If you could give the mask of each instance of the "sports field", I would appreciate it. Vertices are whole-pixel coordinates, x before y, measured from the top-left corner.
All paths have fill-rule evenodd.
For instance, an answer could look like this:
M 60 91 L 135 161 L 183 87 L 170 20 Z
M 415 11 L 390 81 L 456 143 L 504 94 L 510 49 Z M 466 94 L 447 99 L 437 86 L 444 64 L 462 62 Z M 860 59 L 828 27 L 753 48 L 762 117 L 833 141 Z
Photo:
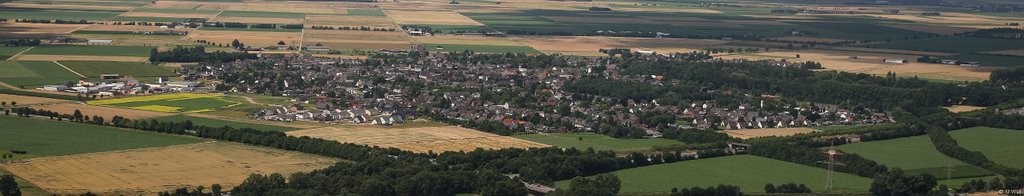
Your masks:
M 183 115 L 173 115 L 164 117 L 152 118 L 159 121 L 164 122 L 178 122 L 191 121 L 194 125 L 198 125 L 212 127 L 218 127 L 229 126 L 235 128 L 248 128 L 265 131 L 278 131 L 282 132 L 287 131 L 297 130 L 300 128 L 287 127 L 241 122 L 207 118 Z
M 98 78 L 102 74 L 119 74 L 123 76 L 145 77 L 158 76 L 178 76 L 169 69 L 155 65 L 152 65 L 139 62 L 124 62 L 102 61 L 59 61 L 60 63 L 77 72 L 88 77 L 94 77 Z
M 946 167 L 951 167 L 955 170 L 951 174 L 953 178 L 960 178 L 989 176 L 994 174 L 991 172 L 971 165 L 944 155 L 935 150 L 928 136 L 914 136 L 903 138 L 850 144 L 839 146 L 836 148 L 846 153 L 857 154 L 861 156 L 892 168 L 897 167 L 901 168 L 908 173 L 926 173 L 943 177 L 947 176 Z
M 969 150 L 982 152 L 987 158 L 997 163 L 1005 165 L 1014 168 L 1024 168 L 1024 146 L 1019 143 L 1024 140 L 1024 131 L 1018 130 L 1005 129 L 985 127 L 974 127 L 965 129 L 951 131 L 949 134 L 955 139 L 960 146 Z
M 804 184 L 816 192 L 824 192 L 827 170 L 778 160 L 748 155 L 738 155 L 734 156 L 721 157 L 641 167 L 610 172 L 618 177 L 622 181 L 620 194 L 668 194 L 672 188 L 688 188 L 696 186 L 705 187 L 726 184 L 738 186 L 744 193 L 761 193 L 766 183 L 778 184 L 791 183 Z M 844 173 L 834 173 L 834 185 L 837 192 L 856 193 L 864 193 L 868 191 L 872 179 L 870 179 Z M 555 183 L 558 188 L 568 188 L 570 180 L 564 180 Z
M 281 173 L 287 176 L 292 173 L 324 168 L 340 160 L 331 158 L 228 142 L 205 142 L 203 143 L 75 155 L 38 158 L 27 161 L 0 165 L 4 169 L 50 192 L 63 195 L 81 194 L 87 191 L 101 195 L 154 195 L 158 192 L 172 190 L 176 188 L 200 185 L 207 186 L 217 183 L 229 190 L 253 173 L 260 174 Z
M 50 84 L 61 84 L 70 81 L 78 81 L 81 77 L 54 63 L 49 61 L 0 61 L 0 81 L 17 87 L 26 88 L 40 86 Z
M 54 120 L 38 119 L 8 116 L 0 116 L 0 140 L 0 150 L 6 151 L 11 150 L 22 150 L 33 156 L 51 156 L 77 154 L 151 147 L 155 147 L 200 142 L 198 138 L 162 134 L 153 132 L 148 132 L 85 124 L 81 123 L 61 122 Z
M 200 112 L 211 111 L 218 108 L 229 107 L 238 104 L 224 99 L 221 95 L 213 94 L 179 93 L 173 94 L 165 94 L 145 96 L 129 97 L 124 98 L 112 99 L 89 101 L 88 104 L 95 105 L 112 106 L 161 112 Z
M 518 135 L 513 137 L 563 148 L 574 148 L 582 150 L 589 148 L 596 150 L 614 150 L 618 151 L 631 150 L 645 150 L 657 146 L 664 146 L 684 143 L 678 141 L 659 138 L 647 139 L 621 139 L 593 133 L 569 133 L 567 134 L 538 134 Z
M 363 144 L 382 147 L 393 147 L 418 153 L 452 151 L 471 151 L 478 148 L 489 149 L 518 148 L 535 148 L 548 147 L 548 145 L 515 138 L 506 136 L 502 136 L 455 126 L 445 126 L 432 123 L 416 126 L 421 122 L 413 122 L 401 127 L 387 127 L 371 125 L 337 126 L 285 132 L 290 136 L 300 137 L 305 136 L 338 141 L 344 143 Z

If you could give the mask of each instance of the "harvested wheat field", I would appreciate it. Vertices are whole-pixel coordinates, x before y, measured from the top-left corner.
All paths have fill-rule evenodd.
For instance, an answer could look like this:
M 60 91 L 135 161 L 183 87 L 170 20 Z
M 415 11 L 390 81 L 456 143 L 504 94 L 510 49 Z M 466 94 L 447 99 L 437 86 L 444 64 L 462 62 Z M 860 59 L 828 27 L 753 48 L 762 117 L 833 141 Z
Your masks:
M 514 40 L 508 38 L 500 37 L 494 37 L 471 35 L 436 35 L 434 36 L 413 36 L 412 38 L 418 42 L 423 43 L 446 44 L 457 44 L 480 45 L 490 45 L 513 46 L 521 46 L 523 45 Z
M 247 2 L 239 3 L 217 2 L 202 2 L 198 9 L 205 10 L 220 10 L 243 11 L 277 12 L 303 13 L 312 14 L 347 14 L 347 8 L 358 7 L 350 3 L 326 2 L 287 2 L 281 1 L 279 2 Z M 162 1 L 158 1 L 158 6 Z
M 811 128 L 803 127 L 798 127 L 796 128 L 776 128 L 754 129 L 730 130 L 723 131 L 730 136 L 736 138 L 743 139 L 747 139 L 760 137 L 779 136 L 789 136 L 804 133 L 809 133 L 819 131 Z
M 407 49 L 412 42 L 408 35 L 400 31 L 390 32 L 368 31 L 336 30 L 306 30 L 305 33 L 304 45 L 313 45 L 319 43 L 334 49 L 371 49 L 375 50 L 382 49 Z
M 617 41 L 635 48 L 655 51 L 661 53 L 684 52 L 690 52 L 700 50 L 705 48 L 723 45 L 729 42 L 728 41 L 705 39 L 696 39 L 674 38 L 639 38 L 617 37 L 613 37 L 612 40 Z
M 67 102 L 71 101 L 66 100 L 37 97 L 25 96 L 18 95 L 0 94 L 0 101 L 8 103 L 8 104 L 16 102 L 18 106 L 27 106 L 39 104 L 54 103 Z
M 288 44 L 300 42 L 302 32 L 272 32 L 250 31 L 224 31 L 218 30 L 208 31 L 200 29 L 189 34 L 186 39 L 190 41 L 199 40 L 205 40 L 216 43 L 228 44 L 236 39 L 248 46 L 257 47 L 275 46 L 279 41 L 283 41 Z
M 90 116 L 101 116 L 105 119 L 112 119 L 115 115 L 131 119 L 141 119 L 173 115 L 173 113 L 168 113 L 138 110 L 118 108 L 107 107 L 74 103 L 59 103 L 55 104 L 43 104 L 35 106 L 32 108 L 49 110 L 63 114 L 72 114 L 75 110 L 79 110 L 82 114 Z
M 217 17 L 210 21 L 213 22 L 232 22 L 245 23 L 268 24 L 302 24 L 304 19 L 294 18 L 275 18 L 253 17 Z
M 148 58 L 146 57 L 120 56 L 98 56 L 76 55 L 46 55 L 26 54 L 17 56 L 16 60 L 29 61 L 109 61 L 132 62 L 147 62 Z
M 79 28 L 90 26 L 83 24 L 51 24 L 29 23 L 20 23 L 0 22 L 0 37 L 34 38 L 49 38 L 53 36 L 69 33 Z
M 538 143 L 505 136 L 501 136 L 456 126 L 396 128 L 366 125 L 359 125 L 355 126 L 339 126 L 286 132 L 286 134 L 297 137 L 306 136 L 337 141 L 345 143 L 363 144 L 382 147 L 394 147 L 420 153 L 431 151 L 435 152 L 452 151 L 466 151 L 478 148 L 491 149 L 548 147 L 548 145 Z
M 400 24 L 428 24 L 451 25 L 468 25 L 481 26 L 484 25 L 467 17 L 453 11 L 432 11 L 410 10 L 386 10 L 387 15 Z
M 358 27 L 367 26 L 365 27 L 388 28 L 399 28 L 391 20 L 386 17 L 374 16 L 362 16 L 340 15 L 310 15 L 306 17 L 306 26 L 337 26 Z
M 956 113 L 967 112 L 984 109 L 987 107 L 976 106 L 964 105 L 951 105 L 953 106 L 945 107 L 944 108 L 951 112 Z
M 524 44 L 547 53 L 558 53 L 574 55 L 595 56 L 604 56 L 605 54 L 599 52 L 600 49 L 621 48 L 634 48 L 630 46 L 607 37 L 593 36 L 525 36 L 515 38 Z
M 823 67 L 828 70 L 832 70 L 879 75 L 884 75 L 889 72 L 893 72 L 902 77 L 910 77 L 915 76 L 933 79 L 957 81 L 981 81 L 989 78 L 991 68 L 975 68 L 952 65 L 923 63 L 913 62 L 920 56 L 902 54 L 853 52 L 849 51 L 836 51 L 812 49 L 813 50 L 773 52 L 750 54 L 741 54 L 724 56 L 721 58 L 732 59 L 742 58 L 749 59 L 773 59 L 778 60 L 784 58 L 790 61 L 814 61 L 822 63 Z M 911 62 L 903 64 L 883 63 L 884 59 L 906 59 Z M 802 58 L 794 58 L 798 53 Z
M 324 168 L 338 162 L 335 159 L 287 151 L 226 142 L 207 142 L 203 143 L 118 151 L 30 159 L 26 162 L 8 163 L 0 166 L 14 174 L 47 191 L 58 194 L 79 194 L 87 191 L 103 195 L 153 195 L 158 192 L 172 190 L 176 188 L 199 185 L 221 184 L 226 190 L 234 187 L 252 173 L 264 174 L 275 173 L 289 174 Z

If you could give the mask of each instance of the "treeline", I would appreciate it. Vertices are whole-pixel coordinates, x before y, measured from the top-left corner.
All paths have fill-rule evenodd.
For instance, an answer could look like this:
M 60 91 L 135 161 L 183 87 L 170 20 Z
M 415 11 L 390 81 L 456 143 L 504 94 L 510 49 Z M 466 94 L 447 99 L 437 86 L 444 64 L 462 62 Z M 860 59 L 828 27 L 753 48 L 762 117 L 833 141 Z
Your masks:
M 776 186 L 770 183 L 765 185 L 764 190 L 765 193 L 811 193 L 812 191 L 810 188 L 803 184 L 787 183 Z
M 272 29 L 301 29 L 305 26 L 302 24 L 258 24 L 260 23 L 254 24 L 247 23 L 229 22 L 212 22 L 208 23 L 204 23 L 203 26 L 206 27 L 211 27 L 234 28 L 251 28 Z
M 1015 83 L 1019 84 L 1024 83 L 1024 68 L 1020 67 L 1014 67 L 1016 68 L 998 69 L 991 72 L 989 80 L 994 82 L 1001 83 Z
M 333 26 L 317 26 L 315 25 L 310 27 L 311 29 L 322 30 L 348 30 L 369 31 L 396 31 L 396 29 L 392 28 L 384 28 L 374 27 L 360 26 L 356 27 L 350 26 L 341 26 L 337 27 Z
M 873 177 L 873 181 L 869 190 L 875 195 L 945 195 L 943 194 L 935 194 L 937 190 L 932 189 L 937 185 L 937 181 L 935 177 L 929 174 L 923 174 L 913 175 L 905 174 L 901 169 L 897 168 L 890 171 L 881 173 Z
M 992 28 L 990 29 L 984 29 L 966 33 L 968 37 L 990 38 L 1005 39 L 1024 39 L 1024 29 L 1012 28 Z
M 243 52 L 227 52 L 219 51 L 207 53 L 204 46 L 186 47 L 178 46 L 168 51 L 159 51 L 155 48 L 151 50 L 149 61 L 154 64 L 162 62 L 218 62 L 220 63 L 229 62 L 241 59 L 255 59 L 257 55 Z
M 998 173 L 1004 176 L 1024 176 L 1024 170 L 1017 168 L 1012 168 L 993 162 L 980 152 L 968 150 L 958 145 L 957 141 L 949 135 L 947 130 L 941 127 L 934 125 L 928 125 L 927 129 L 929 137 L 936 150 L 948 156 L 972 165 L 980 167 L 993 172 Z
M 41 41 L 38 39 L 17 39 L 15 40 L 9 40 L 3 44 L 6 46 L 37 46 L 41 44 Z
M 711 187 L 702 188 L 697 186 L 690 188 L 685 188 L 681 189 L 673 188 L 670 194 L 672 196 L 742 196 L 743 194 L 740 189 L 740 188 L 736 186 L 719 184 L 719 185 Z
M 44 19 L 15 19 L 15 22 L 20 23 L 31 23 L 62 24 L 94 24 L 94 22 L 90 22 L 85 20 L 64 20 L 58 19 L 54 20 Z
M 1024 177 L 1017 176 L 1015 177 L 1006 177 L 1002 179 L 994 177 L 987 182 L 981 179 L 977 179 L 965 182 L 958 187 L 950 187 L 955 188 L 956 192 L 961 193 L 966 193 L 983 192 L 994 191 L 1017 190 L 1024 188 Z

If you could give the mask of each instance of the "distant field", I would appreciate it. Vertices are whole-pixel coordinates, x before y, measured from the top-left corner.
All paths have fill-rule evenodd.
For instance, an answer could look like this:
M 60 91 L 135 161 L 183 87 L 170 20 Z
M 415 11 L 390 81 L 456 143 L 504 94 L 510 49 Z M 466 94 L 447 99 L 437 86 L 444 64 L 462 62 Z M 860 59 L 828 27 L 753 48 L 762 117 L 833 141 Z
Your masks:
M 75 155 L 37 158 L 23 162 L 0 165 L 4 169 L 48 191 L 61 195 L 77 195 L 87 191 L 101 195 L 155 195 L 159 192 L 177 188 L 201 185 L 220 184 L 228 191 L 250 175 L 256 173 L 263 174 L 280 173 L 286 176 L 298 172 L 306 172 L 327 167 L 341 160 L 288 151 L 229 142 L 205 142 L 203 143 Z
M 892 49 L 927 51 L 948 52 L 965 53 L 1017 49 L 1024 49 L 1024 40 L 999 39 L 966 37 L 940 37 L 940 38 L 909 40 L 907 41 L 894 39 L 892 43 L 886 43 L 871 45 L 874 47 Z
M 946 156 L 935 150 L 928 136 L 914 136 L 903 138 L 850 144 L 839 146 L 836 148 L 846 153 L 857 154 L 861 156 L 892 168 L 897 167 L 901 168 L 909 173 L 927 173 L 936 176 L 946 176 L 947 165 L 955 170 L 952 174 L 953 178 L 958 178 L 977 177 L 994 175 L 992 172 L 976 167 L 955 159 Z
M 347 9 L 347 15 L 362 16 L 385 16 L 384 12 L 379 9 Z
M 109 20 L 116 21 L 125 21 L 148 22 L 187 22 L 188 20 L 187 18 L 183 18 L 163 17 L 154 17 L 132 16 L 118 16 L 113 18 Z
M 46 45 L 42 46 L 38 46 L 23 54 L 55 55 L 81 55 L 104 56 L 125 56 L 144 57 L 148 57 L 151 49 L 156 47 L 148 46 L 97 46 L 89 45 L 91 46 L 77 45 Z
M 968 61 L 974 61 L 981 62 L 983 67 L 984 66 L 1009 67 L 1020 67 L 1024 66 L 1024 57 L 1020 56 L 999 56 L 995 55 L 975 54 L 961 54 L 949 57 L 959 60 Z M 1024 42 L 1021 43 L 1024 44 Z
M 81 78 L 79 76 L 58 65 L 48 61 L 0 61 L 0 81 L 18 87 L 33 87 L 51 84 L 59 84 L 70 81 L 77 81 Z
M 206 118 L 183 115 L 172 115 L 174 116 L 169 116 L 154 118 L 155 119 L 164 122 L 178 122 L 191 121 L 195 125 L 199 125 L 211 127 L 218 127 L 229 126 L 235 128 L 250 128 L 265 131 L 277 131 L 282 132 L 287 131 L 298 130 L 299 128 L 276 126 L 242 122 L 231 121 L 225 120 Z
M 155 65 L 151 65 L 138 62 L 122 62 L 100 61 L 60 61 L 60 63 L 85 76 L 98 78 L 101 74 L 110 73 L 119 74 L 123 76 L 145 77 L 154 76 L 177 76 L 177 74 L 166 68 Z
M 10 116 L 0 116 L 0 131 L 0 150 L 26 150 L 30 156 L 51 156 L 99 152 L 140 148 L 166 146 L 199 142 L 200 139 L 189 137 L 168 135 L 152 132 L 148 132 L 85 124 L 80 123 L 60 122 L 53 120 L 36 119 Z
M 219 108 L 232 106 L 238 104 L 224 99 L 219 95 L 211 94 L 179 93 L 174 94 L 165 94 L 145 96 L 130 97 L 113 99 L 98 100 L 87 102 L 92 105 L 101 105 L 121 107 L 143 110 L 163 112 L 198 112 L 211 111 Z
M 15 19 L 44 19 L 79 20 L 86 20 L 99 21 L 109 19 L 123 12 L 109 11 L 85 11 L 69 10 L 47 9 L 14 8 L 0 8 L 0 18 Z
M 427 51 L 455 52 L 462 52 L 468 50 L 473 51 L 479 53 L 504 53 L 508 52 L 515 53 L 540 54 L 541 52 L 528 46 L 513 46 L 491 45 L 481 45 L 459 44 L 445 44 L 423 43 Z
M 778 184 L 791 183 L 804 184 L 816 192 L 823 192 L 825 187 L 826 170 L 772 159 L 748 155 L 738 155 L 734 156 L 721 157 L 641 167 L 610 172 L 619 177 L 622 183 L 621 193 L 630 194 L 668 194 L 672 188 L 706 187 L 726 184 L 738 186 L 744 193 L 762 193 L 766 183 Z M 852 193 L 864 193 L 868 191 L 872 179 L 870 179 L 844 173 L 834 173 L 834 181 L 837 192 Z M 568 188 L 570 180 L 564 180 L 555 183 L 558 188 Z
M 4 60 L 24 50 L 30 48 L 28 47 L 0 47 L 0 60 Z
M 284 12 L 275 12 L 253 11 L 240 11 L 226 10 L 217 17 L 255 17 L 278 18 L 305 18 L 306 14 L 302 13 Z
M 659 138 L 649 139 L 620 139 L 598 134 L 590 133 L 571 133 L 569 134 L 533 134 L 512 136 L 517 138 L 546 144 L 563 148 L 574 148 L 582 150 L 589 148 L 596 150 L 642 150 L 657 146 L 664 146 L 684 143 L 678 141 Z
M 976 127 L 952 131 L 948 133 L 955 139 L 960 146 L 970 150 L 982 152 L 987 158 L 997 163 L 1005 165 L 1014 168 L 1024 168 L 1024 145 L 1020 145 L 1020 141 L 1024 141 L 1024 131 L 1020 130 L 1003 129 L 986 127 Z

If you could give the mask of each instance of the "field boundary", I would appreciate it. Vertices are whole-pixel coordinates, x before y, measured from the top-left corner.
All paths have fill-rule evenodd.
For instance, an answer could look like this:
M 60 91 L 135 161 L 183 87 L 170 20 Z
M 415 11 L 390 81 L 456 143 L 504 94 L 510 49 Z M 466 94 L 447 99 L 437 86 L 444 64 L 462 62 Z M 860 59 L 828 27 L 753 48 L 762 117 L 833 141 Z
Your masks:
M 51 61 L 54 63 L 60 66 L 77 75 L 83 78 L 87 78 L 87 77 L 68 67 L 62 64 L 57 61 Z
M 16 59 L 16 57 L 17 57 L 26 52 L 34 48 L 36 46 L 31 46 L 33 47 L 30 47 L 18 53 L 17 53 L 6 59 L 6 61 L 10 61 Z

